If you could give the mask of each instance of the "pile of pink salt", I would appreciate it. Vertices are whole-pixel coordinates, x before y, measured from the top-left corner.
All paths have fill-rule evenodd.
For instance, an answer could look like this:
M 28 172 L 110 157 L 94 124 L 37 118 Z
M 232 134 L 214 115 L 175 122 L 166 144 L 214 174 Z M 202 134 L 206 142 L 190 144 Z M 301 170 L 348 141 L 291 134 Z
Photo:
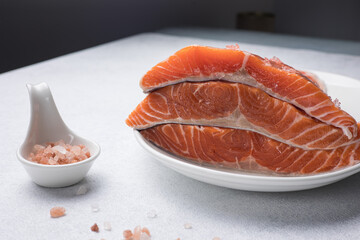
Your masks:
M 60 165 L 74 163 L 79 162 L 86 159 L 90 157 L 90 153 L 88 149 L 83 145 L 75 145 L 65 144 L 64 140 L 60 140 L 56 142 L 47 143 L 45 146 L 37 144 L 33 147 L 33 152 L 29 154 L 28 160 L 37 163 L 49 165 Z

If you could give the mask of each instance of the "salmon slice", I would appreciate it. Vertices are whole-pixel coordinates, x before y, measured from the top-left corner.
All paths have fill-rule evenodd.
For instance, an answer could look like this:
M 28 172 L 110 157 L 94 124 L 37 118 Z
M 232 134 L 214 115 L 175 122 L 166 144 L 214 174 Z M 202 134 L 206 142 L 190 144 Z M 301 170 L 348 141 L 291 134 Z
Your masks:
M 289 174 L 308 174 L 317 173 L 340 169 L 346 166 L 351 166 L 359 162 L 360 158 L 360 144 L 359 142 L 343 147 L 330 150 L 305 150 L 287 145 L 257 133 L 250 131 L 235 129 L 201 126 L 173 124 L 160 125 L 140 131 L 143 137 L 163 149 L 179 156 L 201 163 L 205 163 L 217 166 L 221 166 L 244 170 L 268 173 L 266 172 Z
M 346 136 L 350 139 L 356 137 L 357 133 L 357 126 L 356 122 L 349 114 L 335 106 L 330 97 L 320 89 L 317 83 L 302 73 L 276 59 L 264 59 L 256 55 L 251 54 L 239 50 L 229 49 L 223 49 L 200 46 L 190 46 L 180 50 L 166 60 L 158 64 L 145 74 L 141 80 L 140 85 L 145 92 L 149 92 L 162 87 L 175 84 L 186 81 L 196 82 L 214 80 L 222 80 L 241 83 L 255 87 L 260 89 L 272 96 L 292 104 L 301 109 L 310 116 L 330 125 L 341 128 Z
M 185 82 L 161 88 L 150 93 L 137 107 L 130 115 L 126 121 L 129 126 L 138 129 L 146 129 L 160 124 L 171 123 L 214 126 L 250 130 L 260 133 L 266 136 L 289 145 L 308 150 L 315 149 L 331 149 L 350 144 L 356 140 L 349 140 L 341 129 L 324 123 L 310 117 L 302 111 L 290 104 L 273 97 L 259 89 L 242 84 L 216 81 L 208 81 L 210 82 L 192 83 Z

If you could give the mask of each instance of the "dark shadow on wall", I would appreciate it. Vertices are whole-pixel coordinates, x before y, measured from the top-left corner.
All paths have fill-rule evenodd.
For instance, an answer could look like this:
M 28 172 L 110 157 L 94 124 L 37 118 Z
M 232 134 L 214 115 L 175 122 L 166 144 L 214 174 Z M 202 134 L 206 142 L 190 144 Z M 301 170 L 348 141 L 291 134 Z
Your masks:
M 360 1 L 356 0 L 344 0 L 340 1 L 336 0 L 318 1 L 308 0 L 296 1 L 278 0 L 274 0 L 274 11 L 276 15 L 276 22 L 275 26 L 276 32 L 282 33 L 316 37 L 360 41 L 360 33 L 359 29 L 360 21 Z
M 128 0 L 64 0 L 60 1 L 38 0 L 0 0 L 0 72 L 4 72 L 51 58 L 94 46 L 131 35 L 171 27 L 203 27 L 233 29 L 237 26 L 244 29 L 244 19 L 237 23 L 237 16 L 247 12 L 275 13 L 275 32 L 306 36 L 333 38 L 360 41 L 360 32 L 357 28 L 360 24 L 360 1 L 354 0 L 344 0 L 314 1 L 310 0 L 296 1 L 274 0 L 245 0 L 239 1 L 229 0 L 217 1 L 195 0 L 180 1 L 156 0 L 140 0 L 136 1 Z
M 0 72 L 6 71 L 93 46 L 138 33 L 155 30 L 171 26 L 203 26 L 229 28 L 235 28 L 237 13 L 243 11 L 272 11 L 272 2 L 267 0 L 260 0 L 254 1 L 250 0 L 240 1 L 224 0 L 220 2 L 200 0 L 178 1 L 156 0 L 152 1 L 144 0 L 135 1 L 127 0 L 79 0 L 75 1 L 67 0 L 58 1 L 38 0 L 29 1 L 25 0 L 1 0 L 0 5 Z

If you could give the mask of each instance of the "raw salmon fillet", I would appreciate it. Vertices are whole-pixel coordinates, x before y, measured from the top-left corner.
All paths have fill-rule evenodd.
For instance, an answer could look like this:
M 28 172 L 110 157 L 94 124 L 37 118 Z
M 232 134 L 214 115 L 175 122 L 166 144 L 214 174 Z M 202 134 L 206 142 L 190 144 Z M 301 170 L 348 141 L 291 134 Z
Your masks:
M 302 73 L 276 59 L 264 59 L 256 55 L 238 50 L 230 49 L 223 49 L 200 46 L 190 46 L 180 50 L 166 60 L 153 67 L 141 80 L 140 85 L 145 92 L 149 92 L 162 87 L 175 84 L 186 81 L 194 82 L 216 80 L 221 80 L 241 83 L 255 87 L 274 97 L 287 102 L 301 109 L 308 115 L 325 123 L 342 129 L 345 135 L 350 139 L 356 137 L 357 133 L 357 125 L 355 120 L 347 113 L 338 108 L 332 101 L 330 97 L 320 89 L 317 83 Z
M 311 174 L 334 170 L 360 162 L 360 125 L 347 113 L 339 108 L 326 93 L 325 85 L 313 74 L 295 69 L 283 63 L 278 58 L 266 59 L 234 48 L 224 49 L 196 46 L 191 46 L 180 50 L 166 60 L 156 65 L 141 79 L 140 86 L 148 95 L 129 116 L 126 121 L 127 125 L 139 131 L 144 138 L 161 148 L 173 154 L 196 162 L 262 173 L 290 174 Z
M 130 115 L 126 121 L 129 126 L 138 129 L 146 129 L 160 124 L 173 123 L 195 125 L 214 126 L 248 130 L 260 133 L 268 137 L 295 147 L 301 148 L 306 150 L 317 149 L 331 149 L 350 144 L 355 141 L 348 138 L 341 129 L 316 120 L 294 106 L 271 96 L 259 89 L 238 83 L 230 83 L 218 81 L 208 81 L 210 82 L 193 83 L 185 82 L 164 87 L 151 92 L 136 108 Z
M 358 142 L 342 147 L 331 150 L 305 150 L 288 145 L 251 131 L 235 129 L 214 127 L 185 125 L 177 124 L 165 124 L 139 131 L 143 137 L 160 147 L 179 156 L 201 163 L 208 163 L 212 165 L 230 167 L 228 168 L 237 169 L 268 173 L 301 174 L 319 173 L 327 171 L 339 169 L 345 166 L 350 166 L 359 162 L 360 158 L 360 143 Z

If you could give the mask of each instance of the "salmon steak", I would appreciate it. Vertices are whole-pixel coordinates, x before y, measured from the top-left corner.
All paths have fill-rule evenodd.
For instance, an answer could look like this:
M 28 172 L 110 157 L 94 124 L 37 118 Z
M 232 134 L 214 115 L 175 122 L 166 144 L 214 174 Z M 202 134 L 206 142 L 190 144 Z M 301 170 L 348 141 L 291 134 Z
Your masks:
M 128 125 L 137 129 L 144 129 L 152 127 L 156 125 L 170 123 L 189 124 L 224 127 L 249 130 L 257 132 L 281 142 L 300 148 L 307 150 L 316 149 L 331 149 L 350 144 L 358 139 L 350 140 L 341 129 L 324 123 L 309 116 L 294 106 L 271 96 L 259 89 L 242 84 L 236 83 L 228 83 L 216 81 L 208 81 L 210 82 L 194 83 L 185 82 L 164 87 L 151 92 L 136 108 L 130 115 L 126 121 Z
M 201 126 L 174 124 L 164 124 L 140 131 L 142 136 L 159 147 L 169 152 L 196 162 L 234 169 L 245 170 L 260 173 L 268 173 L 291 174 L 295 175 L 320 173 L 328 171 L 340 169 L 346 166 L 354 165 L 360 161 L 360 142 L 354 143 L 347 146 L 338 148 L 331 150 L 305 150 L 282 143 L 255 132 L 236 129 Z
M 234 49 L 224 49 L 200 46 L 189 46 L 180 50 L 166 60 L 159 63 L 144 75 L 140 82 L 140 86 L 146 93 L 162 87 L 186 81 L 194 82 L 216 80 L 221 80 L 241 83 L 255 87 L 267 93 L 272 96 L 289 103 L 301 109 L 307 114 L 325 123 L 342 129 L 349 139 L 356 137 L 357 131 L 357 125 L 355 119 L 345 112 L 335 106 L 331 99 L 319 86 L 313 79 L 299 71 L 283 63 L 278 58 L 268 59 L 264 59 L 256 55 Z
M 297 70 L 283 63 L 277 58 L 268 59 L 233 48 L 224 49 L 199 46 L 190 46 L 180 50 L 148 71 L 140 81 L 140 86 L 147 95 L 126 120 L 127 125 L 139 131 L 145 139 L 168 152 L 198 163 L 262 173 L 297 174 L 312 174 L 335 170 L 358 163 L 360 159 L 360 127 L 353 117 L 338 107 L 326 93 L 326 86 L 313 74 Z

